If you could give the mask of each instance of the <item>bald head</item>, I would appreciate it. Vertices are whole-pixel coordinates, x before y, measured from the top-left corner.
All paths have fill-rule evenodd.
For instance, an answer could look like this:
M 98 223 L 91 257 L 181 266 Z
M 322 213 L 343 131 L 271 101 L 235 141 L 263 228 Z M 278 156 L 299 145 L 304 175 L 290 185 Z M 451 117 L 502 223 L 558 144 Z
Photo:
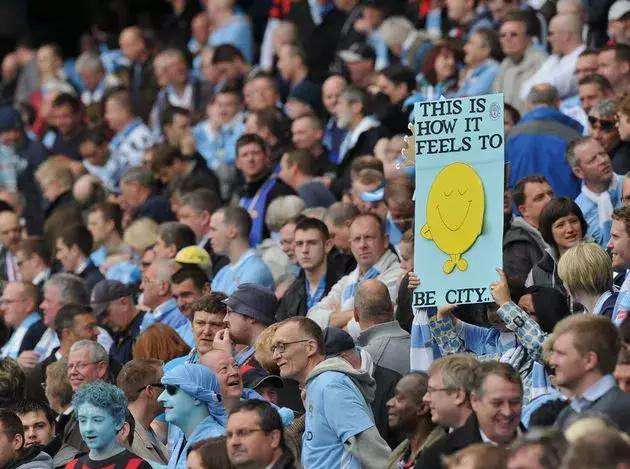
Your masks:
M 363 329 L 372 325 L 392 321 L 393 319 L 393 306 L 389 292 L 386 286 L 380 281 L 376 279 L 362 281 L 358 286 L 354 303 L 355 318 L 359 323 Z
M 212 371 L 216 373 L 218 370 L 218 365 L 225 360 L 228 360 L 233 357 L 227 352 L 222 350 L 210 350 L 204 354 L 199 357 L 199 363 L 207 367 Z

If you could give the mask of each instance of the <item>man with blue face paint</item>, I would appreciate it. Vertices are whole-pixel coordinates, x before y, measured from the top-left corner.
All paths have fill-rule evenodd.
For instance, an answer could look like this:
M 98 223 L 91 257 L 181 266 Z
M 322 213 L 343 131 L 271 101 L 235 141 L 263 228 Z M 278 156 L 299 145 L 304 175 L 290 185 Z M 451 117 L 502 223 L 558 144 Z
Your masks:
M 147 469 L 152 468 L 149 464 L 134 454 L 125 449 L 119 442 L 117 438 L 125 425 L 125 417 L 127 410 L 127 399 L 121 390 L 115 386 L 101 381 L 98 381 L 81 386 L 76 392 L 72 401 L 77 417 L 82 438 L 89 449 L 88 453 L 73 460 L 66 465 L 66 469 L 96 469 L 109 467 Z
M 168 469 L 186 469 L 186 458 L 190 445 L 202 440 L 223 435 L 226 431 L 227 417 L 220 393 L 220 385 L 214 373 L 204 366 L 196 364 L 184 364 L 167 370 L 161 380 L 165 388 L 158 398 L 163 407 L 166 422 L 179 428 L 181 432 L 172 449 Z

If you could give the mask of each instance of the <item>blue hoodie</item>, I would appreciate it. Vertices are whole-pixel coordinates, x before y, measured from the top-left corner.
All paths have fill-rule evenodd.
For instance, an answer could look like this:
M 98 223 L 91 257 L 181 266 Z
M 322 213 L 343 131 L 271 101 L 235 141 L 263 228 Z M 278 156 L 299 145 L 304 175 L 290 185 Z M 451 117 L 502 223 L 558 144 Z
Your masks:
M 513 188 L 518 180 L 529 175 L 539 174 L 546 177 L 554 191 L 556 196 L 566 196 L 574 199 L 580 193 L 580 181 L 573 173 L 565 158 L 567 146 L 571 141 L 580 137 L 582 133 L 582 125 L 554 108 L 550 107 L 539 107 L 524 115 L 507 137 L 507 144 L 505 148 L 506 160 L 510 165 L 509 174 L 509 186 Z

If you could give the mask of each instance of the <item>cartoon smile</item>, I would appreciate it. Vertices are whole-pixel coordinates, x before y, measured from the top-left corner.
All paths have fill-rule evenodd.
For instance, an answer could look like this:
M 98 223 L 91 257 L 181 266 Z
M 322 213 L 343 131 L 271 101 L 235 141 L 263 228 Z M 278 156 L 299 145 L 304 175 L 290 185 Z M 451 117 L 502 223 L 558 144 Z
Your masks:
M 439 217 L 443 225 L 449 230 L 455 232 L 459 230 L 467 219 L 468 215 L 471 205 L 472 201 L 470 199 L 467 203 L 463 216 L 460 222 L 454 226 L 450 225 L 446 220 L 444 215 L 441 213 L 439 204 L 435 206 Z

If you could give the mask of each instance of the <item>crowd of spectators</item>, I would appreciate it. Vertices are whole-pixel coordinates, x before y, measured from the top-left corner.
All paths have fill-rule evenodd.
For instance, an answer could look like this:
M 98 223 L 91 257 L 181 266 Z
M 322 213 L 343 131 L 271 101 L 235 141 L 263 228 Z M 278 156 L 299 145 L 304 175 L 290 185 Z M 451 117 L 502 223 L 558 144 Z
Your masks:
M 0 63 L 0 469 L 190 468 L 593 469 L 630 469 L 630 70 L 630 0 L 162 0 L 126 15 L 124 2 L 102 2 L 119 15 L 118 28 L 92 24 L 78 41 L 79 55 L 24 35 Z M 422 259 L 414 259 L 414 216 L 413 107 L 418 102 L 496 93 L 503 93 L 505 138 L 503 261 L 490 288 L 493 303 L 414 308 L 413 291 L 422 281 Z

